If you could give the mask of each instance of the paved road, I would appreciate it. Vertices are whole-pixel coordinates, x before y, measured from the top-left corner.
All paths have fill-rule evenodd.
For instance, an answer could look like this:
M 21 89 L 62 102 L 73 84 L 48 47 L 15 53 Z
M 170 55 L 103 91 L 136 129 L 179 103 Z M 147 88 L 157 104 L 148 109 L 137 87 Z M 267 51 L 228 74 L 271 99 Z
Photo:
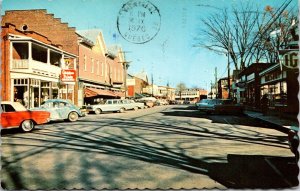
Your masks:
M 232 188 L 274 188 L 291 187 L 298 184 L 297 175 L 298 170 L 292 154 L 288 148 L 286 134 L 245 116 L 215 115 L 208 116 L 200 113 L 190 106 L 182 105 L 174 105 L 172 106 L 161 106 L 142 110 L 98 115 L 89 115 L 74 123 L 59 122 L 44 125 L 29 133 L 18 133 L 14 130 L 2 131 L 2 168 L 1 172 L 2 186 L 7 189 L 106 189 L 147 188 L 154 189 Z

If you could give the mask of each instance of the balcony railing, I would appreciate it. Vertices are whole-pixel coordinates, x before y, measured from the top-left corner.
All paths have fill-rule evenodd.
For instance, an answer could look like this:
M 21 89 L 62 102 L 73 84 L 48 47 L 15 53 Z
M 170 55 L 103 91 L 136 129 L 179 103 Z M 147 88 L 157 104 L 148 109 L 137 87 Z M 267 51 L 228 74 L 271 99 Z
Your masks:
M 29 61 L 28 59 L 14 59 L 12 63 L 12 66 L 11 71 L 21 71 L 25 73 L 37 74 L 46 76 L 51 77 L 59 77 L 59 76 L 61 72 L 61 68 L 56 66 L 52 65 L 42 62 L 33 60 Z

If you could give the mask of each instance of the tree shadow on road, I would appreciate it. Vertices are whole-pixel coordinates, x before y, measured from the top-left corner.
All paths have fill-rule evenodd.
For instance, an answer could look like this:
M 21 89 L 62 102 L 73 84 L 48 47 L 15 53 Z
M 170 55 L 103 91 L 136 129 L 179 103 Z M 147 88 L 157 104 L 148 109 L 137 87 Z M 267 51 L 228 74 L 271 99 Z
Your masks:
M 5 189 L 30 189 L 30 185 L 26 184 L 26 179 L 25 174 L 17 170 L 22 166 L 22 161 L 29 157 L 38 156 L 44 152 L 52 150 L 58 150 L 71 151 L 77 153 L 81 163 L 74 163 L 70 160 L 57 159 L 54 168 L 65 169 L 60 171 L 60 182 L 69 185 L 75 184 L 66 178 L 69 176 L 67 169 L 73 166 L 79 166 L 81 178 L 79 182 L 85 190 L 96 187 L 91 180 L 85 180 L 84 177 L 88 177 L 90 169 L 94 169 L 100 173 L 106 175 L 110 179 L 104 179 L 108 189 L 122 189 L 118 183 L 112 180 L 114 176 L 111 173 L 119 174 L 121 170 L 127 170 L 125 165 L 123 169 L 113 168 L 115 171 L 109 171 L 104 165 L 100 165 L 101 161 L 97 160 L 95 156 L 104 155 L 127 158 L 163 166 L 184 170 L 192 173 L 206 175 L 223 185 L 229 188 L 289 188 L 298 185 L 297 174 L 298 176 L 298 168 L 293 158 L 285 157 L 257 155 L 259 156 L 250 156 L 227 154 L 227 161 L 219 162 L 211 162 L 214 161 L 220 161 L 220 157 L 204 158 L 195 157 L 187 154 L 183 145 L 193 140 L 211 139 L 212 142 L 219 139 L 230 140 L 240 142 L 245 142 L 285 148 L 276 136 L 264 135 L 249 137 L 244 134 L 234 134 L 230 133 L 226 134 L 212 131 L 204 127 L 195 129 L 181 127 L 174 125 L 168 125 L 157 122 L 147 122 L 135 120 L 114 119 L 110 124 L 105 124 L 112 132 L 103 130 L 103 126 L 96 120 L 92 125 L 91 121 L 72 124 L 72 128 L 68 130 L 61 128 L 50 128 L 45 131 L 34 131 L 30 137 L 28 134 L 17 134 L 8 143 L 4 143 L 4 146 L 10 146 L 13 152 L 17 146 L 19 147 L 31 147 L 32 149 L 20 153 L 12 152 L 15 154 L 11 156 L 4 154 L 2 158 L 2 167 L 12 180 L 8 186 L 7 178 L 2 181 Z M 30 176 L 38 180 L 41 189 L 54 189 L 48 186 L 58 185 L 50 182 L 54 180 L 44 178 L 31 172 Z M 164 137 L 166 135 L 175 137 L 184 135 L 187 140 L 179 143 L 177 139 L 158 139 L 158 137 Z M 29 144 L 26 140 L 37 142 L 41 144 Z M 39 166 L 32 166 L 37 172 L 40 171 Z M 64 189 L 63 185 L 59 184 L 58 189 Z M 16 142 L 16 140 L 21 138 L 24 142 Z M 171 140 L 175 143 L 171 147 L 169 144 Z M 18 174 L 19 179 L 14 179 L 15 174 Z M 160 189 L 159 185 L 150 189 Z M 115 134 L 113 130 L 119 130 Z M 203 188 L 201 185 L 196 189 Z
M 284 133 L 288 133 L 288 129 L 280 126 L 276 126 L 272 124 L 264 122 L 260 120 L 252 118 L 249 117 L 244 114 L 232 114 L 228 113 L 216 114 L 207 114 L 198 110 L 194 107 L 190 106 L 191 107 L 179 107 L 173 108 L 170 110 L 165 111 L 161 111 L 162 114 L 166 116 L 172 116 L 186 118 L 196 118 L 200 119 L 201 118 L 211 120 L 212 123 L 226 124 L 237 125 L 245 125 L 250 126 L 254 124 L 255 124 L 255 127 L 268 128 L 270 128 L 275 129 Z

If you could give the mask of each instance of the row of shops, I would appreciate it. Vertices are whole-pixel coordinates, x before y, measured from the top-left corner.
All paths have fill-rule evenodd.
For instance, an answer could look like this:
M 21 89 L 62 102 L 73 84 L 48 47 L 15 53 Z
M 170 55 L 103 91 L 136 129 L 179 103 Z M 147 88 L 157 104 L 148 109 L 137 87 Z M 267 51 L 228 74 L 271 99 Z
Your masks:
M 2 21 L 1 42 L 1 71 L 1 82 L 2 86 L 1 91 L 1 96 L 3 101 L 17 101 L 23 104 L 27 108 L 39 107 L 46 99 L 67 99 L 78 106 L 97 103 L 99 100 L 107 98 L 119 98 L 124 97 L 124 82 L 123 75 L 124 69 L 122 64 L 125 62 L 122 55 L 120 55 L 121 50 L 117 49 L 114 53 L 109 52 L 105 44 L 101 31 L 92 31 L 95 35 L 90 38 L 95 40 L 93 41 L 77 32 L 74 27 L 70 27 L 66 24 L 59 21 L 54 18 L 53 14 L 49 14 L 44 10 L 22 10 L 18 11 L 7 11 L 3 17 Z M 87 37 L 91 32 L 87 31 Z
M 268 99 L 268 109 L 277 112 L 289 113 L 293 114 L 297 114 L 299 110 L 298 94 L 299 88 L 298 75 L 299 77 L 298 61 L 297 54 L 298 50 L 293 50 L 285 51 L 281 56 L 282 58 L 280 63 L 254 63 L 244 70 L 239 74 L 239 78 L 232 86 L 233 92 L 233 96 L 237 98 L 237 102 L 245 105 L 249 107 L 257 109 L 261 109 L 261 99 L 263 95 L 266 95 Z

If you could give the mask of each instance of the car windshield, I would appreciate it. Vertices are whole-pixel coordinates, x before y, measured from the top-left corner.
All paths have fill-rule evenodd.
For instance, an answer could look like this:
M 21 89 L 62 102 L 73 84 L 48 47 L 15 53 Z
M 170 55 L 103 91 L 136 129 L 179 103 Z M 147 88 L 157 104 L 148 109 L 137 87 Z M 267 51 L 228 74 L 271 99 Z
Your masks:
M 199 102 L 202 103 L 208 103 L 208 100 L 207 99 L 203 99 Z

